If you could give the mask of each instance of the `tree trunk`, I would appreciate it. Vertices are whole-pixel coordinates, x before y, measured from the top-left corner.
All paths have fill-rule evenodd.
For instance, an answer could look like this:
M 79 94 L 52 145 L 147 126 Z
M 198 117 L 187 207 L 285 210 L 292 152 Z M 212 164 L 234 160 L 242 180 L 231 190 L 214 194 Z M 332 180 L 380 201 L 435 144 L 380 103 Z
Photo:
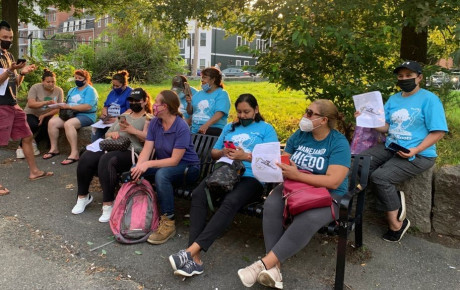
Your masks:
M 200 41 L 199 24 L 198 20 L 196 20 L 195 25 L 195 30 L 194 35 L 195 33 L 194 46 L 194 52 L 193 61 L 192 72 L 192 76 L 196 76 L 199 62 L 199 49 Z
M 13 44 L 12 48 L 9 51 L 13 54 L 16 59 L 18 58 L 19 45 L 18 38 L 19 37 L 18 32 L 18 0 L 1 0 L 2 14 L 2 19 L 8 22 L 10 25 L 12 29 L 14 35 Z
M 419 33 L 416 32 L 415 27 L 411 26 L 404 26 L 402 29 L 401 45 L 400 50 L 400 57 L 405 60 L 411 60 L 423 63 L 427 63 L 427 42 L 428 34 L 426 29 Z

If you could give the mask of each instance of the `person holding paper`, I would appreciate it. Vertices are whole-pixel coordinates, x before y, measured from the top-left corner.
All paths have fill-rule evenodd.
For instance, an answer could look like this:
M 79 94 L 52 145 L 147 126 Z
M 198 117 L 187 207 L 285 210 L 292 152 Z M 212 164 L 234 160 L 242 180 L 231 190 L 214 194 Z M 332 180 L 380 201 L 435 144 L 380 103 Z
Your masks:
M 49 147 L 49 138 L 47 129 L 48 123 L 52 116 L 56 115 L 59 111 L 59 108 L 52 108 L 48 105 L 53 105 L 57 103 L 62 103 L 64 94 L 62 88 L 56 86 L 56 77 L 55 73 L 47 69 L 44 69 L 41 83 L 34 84 L 29 90 L 28 95 L 28 101 L 24 110 L 27 115 L 27 122 L 33 134 L 36 134 L 35 139 L 33 143 L 34 155 L 39 155 L 40 151 L 38 150 L 37 145 L 41 140 L 47 141 Z M 16 151 L 17 158 L 25 158 L 23 151 L 21 147 L 22 141 L 19 147 Z
M 53 173 L 40 170 L 36 164 L 33 149 L 33 135 L 26 120 L 26 114 L 18 105 L 16 96 L 18 87 L 22 82 L 25 76 L 36 69 L 36 65 L 26 65 L 26 60 L 16 62 L 12 54 L 8 51 L 12 45 L 13 37 L 13 32 L 10 25 L 5 21 L 0 21 L 0 125 L 0 146 L 7 146 L 10 139 L 16 140 L 22 139 L 23 152 L 29 167 L 29 180 L 35 180 L 51 176 Z M 10 191 L 5 187 L 0 184 L 0 196 L 8 194 Z M 20 70 L 19 75 L 16 70 Z
M 118 177 L 121 173 L 129 170 L 132 165 L 132 160 L 131 151 L 115 151 L 105 152 L 101 151 L 95 152 L 87 150 L 81 155 L 77 170 L 78 196 L 76 205 L 72 209 L 72 214 L 79 214 L 83 213 L 87 205 L 92 202 L 93 198 L 89 193 L 90 184 L 94 176 L 98 175 L 103 192 L 103 197 L 102 214 L 99 219 L 99 222 L 108 222 L 112 211 L 115 194 L 115 190 L 119 181 Z M 142 149 L 147 133 L 147 129 L 151 118 L 152 108 L 149 94 L 141 88 L 135 88 L 127 99 L 130 104 L 131 112 L 123 114 L 126 119 L 117 119 L 106 133 L 106 138 L 116 139 L 121 136 L 128 137 L 134 149 L 138 154 Z
M 437 156 L 435 144 L 444 136 L 448 129 L 443 106 L 439 98 L 431 92 L 420 87 L 423 77 L 421 65 L 414 61 L 405 61 L 394 69 L 393 73 L 397 76 L 397 85 L 403 90 L 391 96 L 384 106 L 386 123 L 383 127 L 375 128 L 379 132 L 388 133 L 385 144 L 379 144 L 361 153 L 372 156 L 370 181 L 378 198 L 377 208 L 385 212 L 389 230 L 382 236 L 385 241 L 394 242 L 400 241 L 410 226 L 410 222 L 406 217 L 405 197 L 403 192 L 397 190 L 397 185 L 404 181 L 425 171 L 433 166 Z M 390 149 L 398 145 L 405 148 L 395 149 Z M 355 117 L 359 116 L 361 112 L 356 112 Z
M 111 124 L 115 122 L 119 116 L 127 111 L 129 112 L 129 107 L 130 103 L 127 100 L 131 93 L 132 89 L 128 84 L 129 73 L 125 70 L 121 70 L 123 71 L 119 71 L 112 76 L 112 89 L 108 95 L 101 112 L 100 118 L 104 124 Z M 91 137 L 91 141 L 93 142 L 98 139 L 103 137 L 109 128 L 109 127 L 103 128 L 95 128 Z
M 61 162 L 61 165 L 68 165 L 78 161 L 79 159 L 79 152 L 77 146 L 78 137 L 77 130 L 83 127 L 89 126 L 96 121 L 96 115 L 98 99 L 98 94 L 94 87 L 92 87 L 91 77 L 88 71 L 84 70 L 76 70 L 74 73 L 76 87 L 69 90 L 66 103 L 60 106 L 60 109 L 70 109 L 74 111 L 75 116 L 65 121 L 58 116 L 54 116 L 48 123 L 48 132 L 51 144 L 49 152 L 43 155 L 43 159 L 49 159 L 59 154 L 58 144 L 59 132 L 59 128 L 64 128 L 67 139 L 71 147 L 71 151 L 69 156 Z
M 284 178 L 302 182 L 317 187 L 325 187 L 336 201 L 334 205 L 335 216 L 338 218 L 340 199 L 347 192 L 348 180 L 347 175 L 349 170 L 351 157 L 348 141 L 341 133 L 334 129 L 337 121 L 342 119 L 336 107 L 330 100 L 319 99 L 312 102 L 301 119 L 298 130 L 288 139 L 284 152 L 290 157 L 290 164 L 277 164 L 282 170 Z M 266 255 L 251 265 L 238 271 L 238 275 L 245 286 L 250 287 L 257 282 L 265 286 L 283 289 L 283 283 L 280 268 L 282 263 L 305 247 L 316 232 L 321 228 L 334 220 L 331 211 L 331 207 L 314 208 L 300 213 L 294 216 L 290 225 L 286 229 L 283 224 L 283 214 L 285 203 L 282 193 L 283 185 L 281 184 L 274 189 L 267 198 L 264 204 L 263 219 L 263 227 Z M 307 170 L 313 174 L 303 173 L 298 169 Z
M 178 96 L 180 100 L 180 105 L 179 109 L 182 114 L 183 114 L 184 118 L 189 125 L 191 125 L 191 117 L 187 112 L 186 108 L 188 103 L 191 103 L 192 97 L 194 95 L 198 92 L 196 89 L 190 86 L 186 77 L 182 75 L 178 75 L 173 78 L 172 82 L 172 86 L 171 90 L 175 92 Z
M 211 153 L 214 159 L 224 159 L 228 161 L 241 160 L 245 167 L 245 172 L 230 192 L 219 194 L 224 195 L 221 204 L 210 220 L 206 224 L 208 205 L 205 180 L 192 192 L 192 200 L 190 214 L 190 228 L 188 248 L 170 256 L 169 259 L 175 275 L 179 275 L 188 277 L 203 273 L 203 263 L 201 259 L 201 251 L 207 251 L 216 239 L 221 236 L 232 222 L 239 209 L 263 193 L 263 185 L 252 175 L 251 160 L 251 152 L 256 144 L 274 142 L 278 142 L 277 135 L 272 125 L 266 123 L 259 111 L 259 107 L 256 98 L 251 94 L 241 94 L 235 103 L 238 120 L 225 126 Z M 224 141 L 232 141 L 233 145 L 224 146 Z

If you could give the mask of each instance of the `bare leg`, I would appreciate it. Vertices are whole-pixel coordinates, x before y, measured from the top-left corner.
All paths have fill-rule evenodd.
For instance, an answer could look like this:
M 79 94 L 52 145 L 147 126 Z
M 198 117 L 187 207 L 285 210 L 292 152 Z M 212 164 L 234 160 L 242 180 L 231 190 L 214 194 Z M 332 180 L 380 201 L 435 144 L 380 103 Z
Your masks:
M 190 252 L 192 257 L 195 262 L 201 265 L 202 264 L 201 257 L 201 248 L 195 241 L 190 247 L 186 249 L 186 252 Z
M 64 123 L 64 127 L 67 139 L 71 147 L 71 152 L 69 156 L 69 158 L 77 159 L 79 158 L 79 154 L 77 146 L 78 146 L 78 140 L 77 129 L 81 128 L 81 124 L 79 120 L 76 118 L 71 118 Z
M 265 266 L 267 270 L 272 268 L 276 265 L 280 270 L 281 265 L 278 259 L 275 254 L 271 251 L 266 255 L 266 256 L 261 259 Z
M 389 226 L 390 230 L 395 231 L 397 231 L 401 229 L 403 222 L 398 221 L 397 216 L 398 214 L 398 210 L 396 210 L 392 211 L 386 212 L 386 216 Z
M 51 118 L 48 124 L 48 132 L 50 140 L 51 148 L 50 146 L 49 152 L 58 153 L 59 151 L 58 147 L 59 129 L 64 127 L 64 121 L 60 118 L 56 116 L 52 117 L 54 118 Z
M 32 145 L 33 139 L 33 135 L 31 135 L 27 137 L 22 139 L 22 146 L 25 157 L 27 162 L 29 166 L 29 178 L 35 178 L 41 175 L 43 175 L 43 171 L 39 170 L 36 164 Z

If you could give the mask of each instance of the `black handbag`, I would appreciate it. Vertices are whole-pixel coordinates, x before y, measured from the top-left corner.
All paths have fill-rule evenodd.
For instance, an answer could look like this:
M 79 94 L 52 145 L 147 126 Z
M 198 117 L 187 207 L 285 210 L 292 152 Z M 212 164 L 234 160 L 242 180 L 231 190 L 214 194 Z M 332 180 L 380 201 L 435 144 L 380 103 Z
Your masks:
M 211 192 L 216 192 L 225 193 L 231 191 L 236 183 L 239 181 L 245 170 L 244 164 L 240 160 L 236 160 L 231 164 L 224 162 L 219 162 L 214 165 L 214 169 L 206 181 L 207 186 Z
M 112 139 L 110 138 L 102 140 L 99 144 L 101 150 L 106 151 L 124 151 L 128 150 L 130 145 L 131 145 L 131 140 L 127 137 L 126 137 L 121 136 L 116 139 Z
M 59 113 L 59 117 L 64 121 L 66 121 L 70 119 L 75 117 L 76 115 L 76 111 L 71 109 L 60 109 Z

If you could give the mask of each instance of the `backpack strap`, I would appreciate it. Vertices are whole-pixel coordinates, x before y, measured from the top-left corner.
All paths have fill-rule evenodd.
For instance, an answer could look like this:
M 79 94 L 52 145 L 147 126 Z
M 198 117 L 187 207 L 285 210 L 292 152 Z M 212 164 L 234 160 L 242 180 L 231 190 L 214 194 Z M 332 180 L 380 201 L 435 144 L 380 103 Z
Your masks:
M 204 190 L 205 190 L 206 195 L 208 203 L 208 206 L 211 212 L 215 212 L 215 208 L 214 208 L 210 192 L 208 186 L 205 186 Z

